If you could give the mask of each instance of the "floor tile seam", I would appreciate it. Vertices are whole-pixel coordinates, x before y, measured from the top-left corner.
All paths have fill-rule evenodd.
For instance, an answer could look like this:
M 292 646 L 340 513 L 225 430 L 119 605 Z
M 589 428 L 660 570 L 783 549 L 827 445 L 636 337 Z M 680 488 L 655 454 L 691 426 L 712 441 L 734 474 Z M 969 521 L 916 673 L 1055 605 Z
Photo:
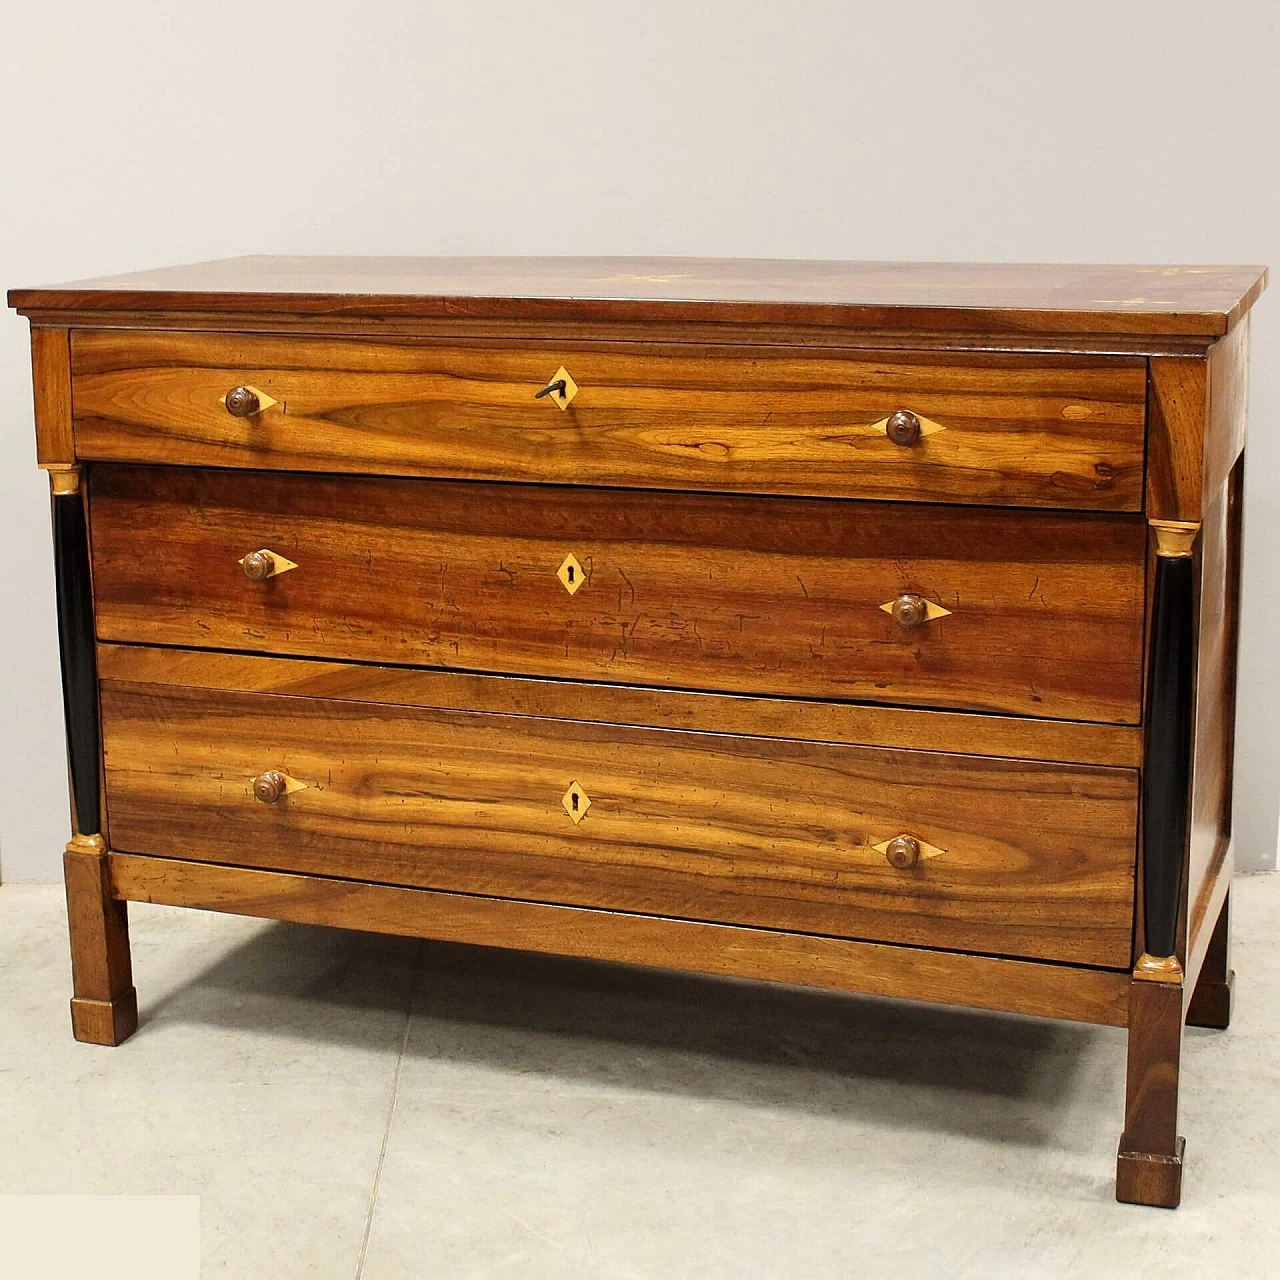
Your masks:
M 364 1273 L 390 1137 L 399 1098 L 401 1081 L 410 1035 L 413 1012 L 417 1001 L 426 948 L 425 940 L 419 940 L 415 953 L 415 962 L 405 1006 L 403 1026 L 379 1155 L 370 1190 L 366 1221 L 354 1280 L 360 1280 Z

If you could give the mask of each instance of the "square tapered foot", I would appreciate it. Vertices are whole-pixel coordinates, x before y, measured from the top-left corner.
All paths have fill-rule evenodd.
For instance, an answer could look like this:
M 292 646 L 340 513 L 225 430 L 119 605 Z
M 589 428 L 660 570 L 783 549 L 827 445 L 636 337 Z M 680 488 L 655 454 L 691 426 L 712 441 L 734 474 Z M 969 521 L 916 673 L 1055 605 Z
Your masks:
M 137 1030 L 138 1014 L 136 989 L 132 988 L 110 1002 L 76 997 L 70 1001 L 74 1037 L 77 1041 L 109 1046 L 119 1045 Z
M 1174 1209 L 1179 1206 L 1181 1195 L 1182 1171 L 1185 1140 L 1180 1136 L 1176 1143 L 1176 1155 L 1166 1156 L 1120 1151 L 1117 1158 L 1116 1197 L 1119 1202 Z
M 1228 971 L 1225 982 L 1213 982 L 1202 979 L 1197 985 L 1187 1011 L 1186 1019 L 1187 1025 L 1222 1030 L 1227 1029 L 1230 1025 L 1233 1003 L 1234 971 Z

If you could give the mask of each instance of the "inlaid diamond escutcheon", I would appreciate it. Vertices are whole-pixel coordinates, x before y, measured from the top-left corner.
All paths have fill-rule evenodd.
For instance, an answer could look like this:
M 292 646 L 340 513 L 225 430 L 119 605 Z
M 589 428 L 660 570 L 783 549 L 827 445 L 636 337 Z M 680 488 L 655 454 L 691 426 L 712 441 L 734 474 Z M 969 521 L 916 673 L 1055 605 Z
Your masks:
M 563 364 L 556 372 L 551 380 L 552 384 L 562 382 L 564 388 L 553 391 L 547 398 L 556 404 L 562 411 L 566 410 L 580 389 Z
M 575 825 L 579 824 L 585 816 L 592 802 L 580 785 L 575 781 L 570 784 L 568 789 L 562 798 L 562 804 L 565 810 Z
M 556 575 L 570 595 L 575 595 L 585 581 L 585 575 L 581 565 L 571 552 L 565 559 L 557 570 Z

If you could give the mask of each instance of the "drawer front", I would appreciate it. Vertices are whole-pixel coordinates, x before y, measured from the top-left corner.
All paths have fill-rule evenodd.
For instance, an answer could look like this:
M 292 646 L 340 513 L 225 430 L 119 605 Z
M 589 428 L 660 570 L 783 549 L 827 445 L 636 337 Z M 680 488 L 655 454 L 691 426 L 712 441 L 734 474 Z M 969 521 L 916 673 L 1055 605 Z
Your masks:
M 524 899 L 1120 968 L 1130 965 L 1137 797 L 1136 771 L 616 726 L 328 700 L 103 681 L 106 795 L 113 849 Z
M 155 468 L 97 467 L 90 483 L 96 614 L 99 638 L 706 690 L 860 700 L 1121 723 L 1139 721 L 1146 534 L 1141 518 L 643 492 Z M 265 549 L 291 567 L 260 582 L 248 579 L 241 560 Z
M 888 353 L 837 359 L 772 349 L 713 353 L 676 347 L 640 354 L 616 349 L 481 347 L 206 334 L 78 331 L 72 337 L 76 453 L 86 459 L 431 476 L 540 482 L 1138 511 L 1142 503 L 1146 385 L 1145 361 L 1126 357 Z M 886 421 L 900 409 L 916 415 L 921 431 L 914 443 L 894 443 Z M 258 391 L 260 411 L 241 418 L 229 413 L 224 398 L 238 385 Z M 577 389 L 562 410 L 558 394 L 534 398 L 564 367 Z

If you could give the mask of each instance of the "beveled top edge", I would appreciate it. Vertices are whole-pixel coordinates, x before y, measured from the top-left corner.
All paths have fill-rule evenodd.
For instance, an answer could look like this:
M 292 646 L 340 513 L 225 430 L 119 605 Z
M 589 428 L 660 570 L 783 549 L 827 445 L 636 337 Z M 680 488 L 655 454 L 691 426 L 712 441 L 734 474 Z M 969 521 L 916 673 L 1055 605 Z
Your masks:
M 8 304 L 22 311 L 188 311 L 343 317 L 444 317 L 505 320 L 648 320 L 796 324 L 976 332 L 992 328 L 1027 333 L 1217 336 L 1229 331 L 1266 286 L 1267 270 L 1256 266 L 1209 266 L 913 263 L 746 259 L 586 257 L 439 257 L 433 258 L 248 256 L 118 275 L 54 286 L 9 290 Z

